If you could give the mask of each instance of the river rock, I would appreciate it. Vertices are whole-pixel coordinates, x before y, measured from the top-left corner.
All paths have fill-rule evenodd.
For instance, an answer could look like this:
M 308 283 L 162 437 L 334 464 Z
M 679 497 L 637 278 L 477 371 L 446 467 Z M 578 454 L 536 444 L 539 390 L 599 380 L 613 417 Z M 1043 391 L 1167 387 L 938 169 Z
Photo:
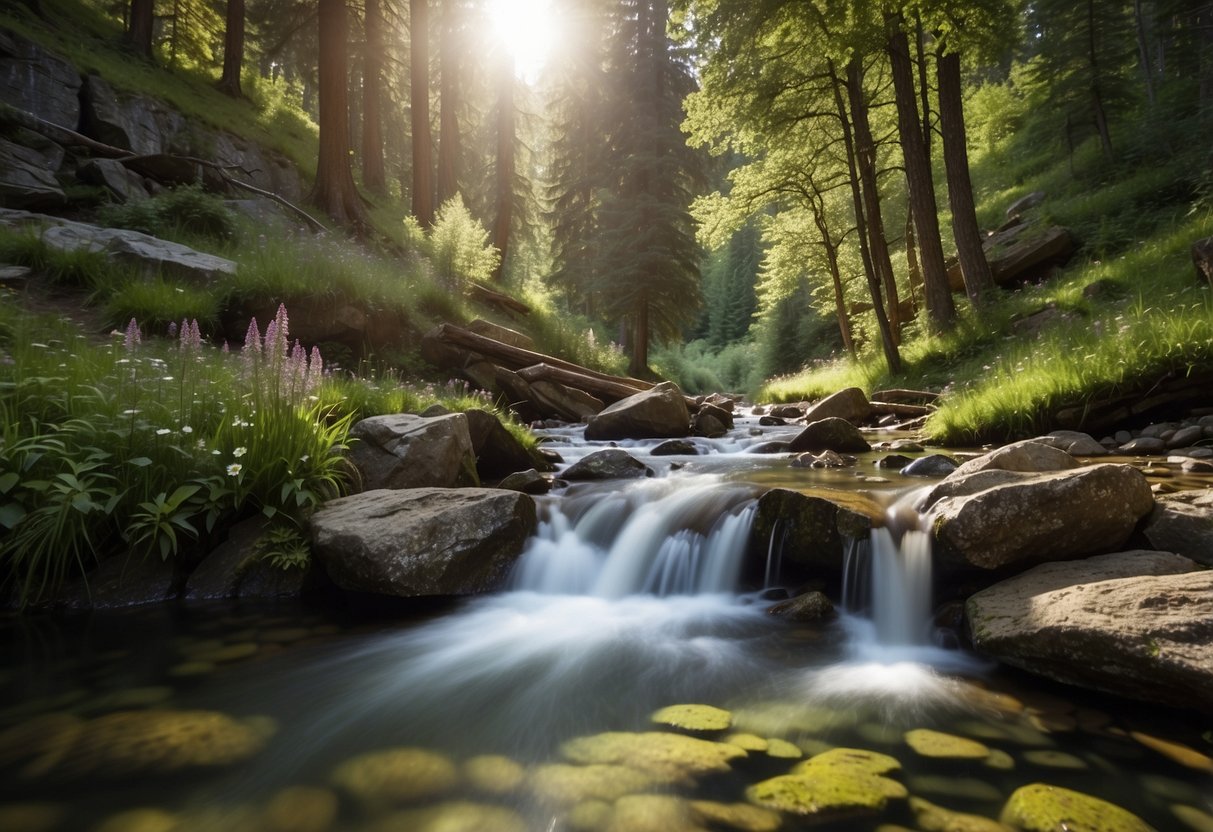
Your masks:
M 359 421 L 351 428 L 350 435 L 353 440 L 348 457 L 358 470 L 364 490 L 430 487 L 454 487 L 479 484 L 468 419 L 462 412 L 428 418 L 410 414 L 391 414 L 372 417 Z
M 1059 681 L 1153 702 L 1210 711 L 1213 700 L 1213 572 L 1201 570 L 1192 560 L 1168 552 L 1130 551 L 1069 562 L 1044 564 L 975 594 L 965 604 L 970 633 L 975 648 L 1004 662 Z
M 777 440 L 772 440 L 754 444 L 745 449 L 747 453 L 768 455 L 766 454 L 772 454 L 787 453 L 790 449 L 790 443 L 785 441 Z
M 1125 455 L 1157 455 L 1165 453 L 1167 449 L 1166 442 L 1161 438 L 1145 436 L 1139 436 L 1120 446 L 1118 453 Z
M 322 506 L 310 519 L 314 555 L 342 589 L 405 597 L 469 595 L 491 591 L 503 582 L 536 526 L 535 501 L 527 495 L 504 490 L 423 488 L 398 490 L 375 490 L 331 501 Z
M 736 746 L 673 733 L 657 732 L 632 733 L 628 732 L 607 732 L 600 734 L 575 738 L 562 744 L 560 750 L 565 759 L 579 765 L 623 765 L 653 776 L 663 783 L 691 784 L 698 777 L 706 774 L 729 772 L 732 760 L 746 757 L 746 751 Z
M 1178 428 L 1166 441 L 1167 449 L 1172 450 L 1179 449 L 1194 445 L 1202 440 L 1204 433 L 1203 428 L 1198 425 L 1189 425 Z
M 615 448 L 609 448 L 599 451 L 593 452 L 571 466 L 563 473 L 562 478 L 570 480 L 596 480 L 650 477 L 654 476 L 652 469 L 637 460 L 625 451 Z
M 947 477 L 959 467 L 957 462 L 952 458 L 942 454 L 930 454 L 914 460 L 899 470 L 902 475 L 929 478 Z
M 1213 491 L 1185 491 L 1173 494 L 1159 496 L 1143 531 L 1145 536 L 1155 548 L 1183 555 L 1206 566 L 1213 566 Z
M 932 529 L 939 561 L 946 566 L 970 566 L 988 570 L 1080 557 L 1084 555 L 1112 551 L 1124 545 L 1140 519 L 1151 511 L 1155 502 L 1148 483 L 1140 471 L 1128 465 L 1102 464 L 1073 470 L 1042 474 L 1004 483 L 970 495 L 943 498 L 932 506 Z M 1072 460 L 1069 455 L 1043 445 L 1036 445 Z M 955 477 L 963 467 L 947 479 Z
M 1109 453 L 1108 449 L 1090 435 L 1079 431 L 1059 430 L 1040 437 L 1036 437 L 1033 441 L 1049 445 L 1077 457 L 1103 456 Z
M 650 453 L 653 456 L 699 455 L 699 451 L 694 442 L 682 439 L 672 439 L 661 443 L 652 449 Z
M 853 453 L 870 451 L 870 446 L 856 427 L 845 420 L 834 416 L 810 423 L 790 442 L 790 450 L 794 453 L 811 452 L 816 453 L 827 450 L 843 453 Z
M 525 471 L 513 473 L 501 480 L 498 484 L 498 488 L 534 495 L 546 494 L 552 489 L 552 483 L 535 469 L 529 469 Z
M 291 567 L 275 566 L 268 556 L 274 549 L 258 542 L 269 532 L 270 526 L 260 514 L 236 525 L 229 533 L 227 540 L 208 554 L 189 576 L 185 589 L 185 599 L 192 601 L 214 600 L 237 598 L 260 599 L 298 598 L 316 582 L 312 562 L 309 557 L 306 563 Z
M 638 393 L 616 402 L 589 419 L 585 434 L 586 439 L 598 441 L 605 440 L 684 437 L 690 434 L 690 418 L 685 399 L 680 389 L 671 382 L 663 382 L 649 390 Z
M 774 604 L 766 610 L 767 614 L 798 622 L 808 622 L 832 619 L 836 614 L 834 606 L 827 596 L 819 591 L 810 591 L 797 596 L 791 599 Z
M 1075 832 L 1154 832 L 1153 828 L 1131 813 L 1115 805 L 1091 796 L 1059 787 L 1038 783 L 1018 788 L 1007 801 L 1000 816 L 1002 822 L 1024 832 L 1052 832 L 1063 829 Z
M 478 409 L 471 409 L 463 413 L 466 419 L 477 471 L 481 479 L 500 479 L 513 473 L 533 469 L 552 470 L 550 466 L 536 454 L 534 454 L 490 412 Z
M 871 415 L 871 405 L 862 389 L 855 387 L 840 390 L 815 403 L 805 414 L 806 421 L 813 422 L 828 418 L 839 418 L 858 426 Z
M 802 403 L 798 404 L 792 403 L 788 404 L 783 404 L 775 405 L 770 408 L 769 415 L 784 419 L 799 419 L 803 417 L 809 405 Z
M 993 469 L 1035 473 L 1070 470 L 1080 467 L 1080 463 L 1065 451 L 1033 439 L 1028 439 L 1006 445 L 979 457 L 969 460 L 961 465 L 953 472 L 952 477 L 961 477 L 975 472 Z
M 370 752 L 349 759 L 338 765 L 332 775 L 332 782 L 344 791 L 361 801 L 383 805 L 390 805 L 439 796 L 453 789 L 460 781 L 459 771 L 453 762 L 443 755 L 423 749 L 404 747 Z
M 773 549 L 783 566 L 797 567 L 811 574 L 841 574 L 844 548 L 838 525 L 840 511 L 850 514 L 831 501 L 787 489 L 771 489 L 759 498 L 751 527 L 748 559 L 752 572 L 762 575 Z

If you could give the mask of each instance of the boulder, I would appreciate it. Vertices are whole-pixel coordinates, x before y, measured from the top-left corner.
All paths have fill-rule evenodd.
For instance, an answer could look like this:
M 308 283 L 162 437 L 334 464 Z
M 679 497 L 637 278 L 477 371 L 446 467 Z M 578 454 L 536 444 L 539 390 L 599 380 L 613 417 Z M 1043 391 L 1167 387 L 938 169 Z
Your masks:
M 827 596 L 819 591 L 810 591 L 785 601 L 774 604 L 766 610 L 767 614 L 798 622 L 805 622 L 825 620 L 833 618 L 836 614 L 834 606 Z
M 243 522 L 232 528 L 226 541 L 208 554 L 189 576 L 185 589 L 185 600 L 196 601 L 239 598 L 266 599 L 298 598 L 315 583 L 316 576 L 313 563 L 310 558 L 303 564 L 289 566 L 275 565 L 269 556 L 273 551 L 272 547 L 264 547 L 257 545 L 268 530 L 268 524 L 260 515 Z
M 727 430 L 734 428 L 734 417 L 731 409 L 722 407 L 706 401 L 700 404 L 693 421 L 695 425 L 700 424 L 705 418 L 709 418 L 713 419 Z
M 783 419 L 798 419 L 804 416 L 806 409 L 806 405 L 796 404 L 782 404 L 771 407 L 769 415 Z
M 1166 441 L 1158 437 L 1146 436 L 1139 436 L 1120 446 L 1118 453 L 1125 455 L 1160 455 L 1166 453 L 1167 447 Z
M 597 480 L 637 478 L 654 476 L 653 470 L 624 451 L 615 447 L 591 453 L 571 466 L 563 473 L 562 478 L 570 480 Z
M 1077 243 L 1069 230 L 1059 226 L 1044 226 L 1038 223 L 1022 223 L 1013 225 L 984 239 L 983 248 L 996 284 L 1005 287 L 1021 281 L 1038 278 L 1052 266 L 1065 263 L 1077 248 Z M 953 264 L 948 270 L 949 283 L 953 291 L 963 291 L 964 285 L 959 264 Z
M 905 476 L 926 477 L 936 478 L 949 476 L 959 467 L 957 462 L 952 458 L 942 454 L 930 454 L 914 460 L 901 469 L 900 473 Z
M 130 170 L 119 161 L 111 159 L 93 159 L 82 165 L 77 171 L 77 176 L 82 182 L 103 187 L 120 202 L 126 202 L 136 199 L 146 198 L 149 196 L 142 177 Z
M 751 525 L 748 552 L 749 571 L 752 576 L 762 576 L 768 569 L 768 559 L 778 559 L 782 572 L 794 571 L 796 575 L 785 575 L 781 578 L 817 575 L 836 576 L 842 572 L 845 543 L 840 524 L 848 532 L 854 531 L 846 522 L 852 525 L 859 516 L 829 500 L 786 489 L 775 488 L 768 491 L 759 498 Z
M 968 566 L 988 570 L 1027 566 L 1047 561 L 1071 559 L 1118 549 L 1128 540 L 1139 520 L 1151 511 L 1155 503 L 1148 483 L 1140 471 L 1128 465 L 1102 464 L 1075 470 L 1041 474 L 998 484 L 965 496 L 944 497 L 932 506 L 932 529 L 939 561 L 945 566 L 960 567 Z M 955 482 L 955 473 L 947 481 Z
M 361 420 L 351 428 L 350 437 L 355 440 L 351 445 L 349 459 L 360 472 L 363 490 L 478 485 L 472 441 L 466 416 L 462 412 L 429 418 L 408 414 L 382 415 Z
M 541 411 L 572 422 L 579 422 L 594 416 L 604 410 L 605 406 L 603 401 L 585 392 L 572 387 L 548 380 L 538 380 L 529 383 L 530 399 Z
M 790 442 L 779 440 L 768 441 L 757 443 L 746 448 L 744 452 L 755 454 L 777 454 L 790 452 Z
M 840 418 L 857 426 L 865 421 L 871 413 L 871 405 L 862 389 L 855 387 L 840 390 L 815 403 L 805 414 L 806 421 L 813 422 L 828 418 Z
M 540 474 L 537 470 L 532 468 L 524 471 L 513 473 L 501 480 L 498 484 L 498 488 L 534 495 L 546 494 L 552 489 L 552 482 Z
M 513 473 L 535 468 L 552 469 L 538 454 L 534 454 L 500 422 L 494 414 L 480 409 L 471 409 L 464 412 L 475 460 L 476 471 L 482 480 L 500 479 Z
M 46 51 L 36 44 L 9 31 L 1 31 L 0 36 L 0 100 L 58 126 L 75 130 L 80 122 L 80 97 L 81 79 L 77 70 L 66 61 Z
M 53 209 L 66 204 L 66 197 L 52 170 L 49 170 L 45 158 L 35 150 L 0 138 L 0 205 L 20 209 Z
M 314 555 L 338 586 L 347 590 L 405 597 L 468 595 L 492 591 L 502 584 L 537 524 L 534 499 L 520 492 L 472 488 L 466 489 L 421 488 L 397 490 L 381 489 L 334 500 L 323 505 L 310 519 Z
M 187 126 L 186 118 L 178 112 L 147 96 L 119 93 L 98 75 L 90 74 L 85 78 L 81 93 L 81 131 L 90 137 L 109 145 L 131 151 L 139 155 L 166 153 L 171 138 Z
M 959 478 L 975 472 L 993 469 L 1035 473 L 1070 470 L 1080 467 L 1080 463 L 1064 451 L 1033 439 L 1028 439 L 1006 445 L 982 456 L 971 459 L 959 466 L 950 476 Z
M 1107 449 L 1089 434 L 1077 431 L 1063 430 L 1056 430 L 1044 436 L 1036 437 L 1033 441 L 1064 451 L 1072 456 L 1081 457 L 1103 456 L 1109 453 Z
M 704 408 L 693 417 L 691 430 L 694 435 L 707 438 L 721 438 L 727 435 L 729 425 L 719 419 L 716 415 Z
M 974 647 L 1004 662 L 1059 681 L 1157 703 L 1208 710 L 1213 707 L 1213 574 L 1180 555 L 1160 552 L 1130 551 L 1063 563 L 1044 564 L 973 595 L 965 606 Z
M 169 601 L 178 595 L 181 576 L 178 571 L 179 561 L 172 559 L 165 561 L 155 555 L 128 552 L 104 560 L 83 579 L 75 580 L 66 585 L 53 601 L 71 610 L 111 610 Z
M 1142 531 L 1151 545 L 1160 550 L 1180 554 L 1206 566 L 1213 566 L 1213 492 L 1207 491 L 1185 491 L 1174 494 L 1160 495 Z
M 587 425 L 585 436 L 590 440 L 605 440 L 684 437 L 690 434 L 690 418 L 685 399 L 679 388 L 671 382 L 664 382 L 646 391 L 630 396 L 612 404 L 590 419 Z
M 681 439 L 673 439 L 662 442 L 651 450 L 651 456 L 656 456 L 699 455 L 699 450 L 695 443 L 689 440 Z
M 810 423 L 790 442 L 790 449 L 793 453 L 810 452 L 816 453 L 827 450 L 843 453 L 865 452 L 870 450 L 870 446 L 856 427 L 842 418 L 831 417 Z

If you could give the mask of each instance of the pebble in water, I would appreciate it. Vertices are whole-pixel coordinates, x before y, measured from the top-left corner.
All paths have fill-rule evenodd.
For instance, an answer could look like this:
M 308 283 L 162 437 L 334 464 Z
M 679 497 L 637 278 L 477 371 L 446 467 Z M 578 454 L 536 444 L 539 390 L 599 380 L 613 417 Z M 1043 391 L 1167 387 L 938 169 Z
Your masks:
M 909 803 L 911 809 L 914 813 L 918 828 L 924 832 L 1014 832 L 1011 828 L 1000 822 L 981 816 L 956 812 L 917 797 L 911 797 Z
M 178 816 L 164 810 L 155 808 L 134 808 L 111 815 L 95 828 L 94 832 L 170 832 L 179 826 L 180 820 Z
M 1060 828 L 1071 832 L 1155 832 L 1152 828 L 1137 816 L 1118 806 L 1083 793 L 1045 784 L 1035 783 L 1017 789 L 1008 800 L 1000 817 L 1001 821 L 1026 832 L 1054 832 Z

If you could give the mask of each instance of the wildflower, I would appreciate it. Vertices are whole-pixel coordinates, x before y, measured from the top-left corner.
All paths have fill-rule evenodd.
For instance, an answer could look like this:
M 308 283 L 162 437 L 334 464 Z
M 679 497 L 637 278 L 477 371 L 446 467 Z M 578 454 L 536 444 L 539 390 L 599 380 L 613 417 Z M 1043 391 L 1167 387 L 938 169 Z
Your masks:
M 307 377 L 305 386 L 305 390 L 310 391 L 316 388 L 320 383 L 323 376 L 323 372 L 324 364 L 319 350 L 317 346 L 313 346 L 310 353 L 307 372 Z
M 192 434 L 193 430 L 192 426 L 188 425 L 181 426 L 181 433 L 187 435 Z
M 127 409 L 122 412 L 122 415 L 127 416 L 132 416 L 140 413 L 140 409 Z
M 172 431 L 167 428 L 161 428 L 156 430 L 156 435 L 159 436 L 168 435 Z
M 132 317 L 128 324 L 124 334 L 124 348 L 128 351 L 133 351 L 141 342 L 141 334 L 136 319 Z
M 247 330 L 242 351 L 245 353 L 259 354 L 261 351 L 261 334 L 255 317 L 251 317 Z
M 242 465 L 238 463 L 231 463 L 226 468 L 226 472 L 228 476 L 237 477 L 242 470 Z
M 243 446 L 239 446 L 233 450 L 232 455 L 236 458 L 240 458 L 247 453 L 247 448 Z
M 178 333 L 178 325 L 174 322 L 170 322 L 168 326 L 168 337 L 173 338 L 177 337 Z
M 215 449 L 211 451 L 211 454 L 215 456 L 219 456 L 221 454 L 221 450 Z

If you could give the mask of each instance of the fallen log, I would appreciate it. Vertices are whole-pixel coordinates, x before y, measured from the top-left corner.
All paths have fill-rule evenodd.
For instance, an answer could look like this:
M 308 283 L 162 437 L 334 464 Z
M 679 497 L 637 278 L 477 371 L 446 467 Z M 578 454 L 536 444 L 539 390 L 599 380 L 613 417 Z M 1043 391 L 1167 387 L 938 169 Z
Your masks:
M 894 389 L 874 391 L 871 396 L 872 400 L 889 403 L 914 404 L 931 403 L 939 399 L 939 393 L 931 391 L 896 388 Z
M 619 381 L 594 377 L 546 363 L 541 363 L 518 370 L 518 375 L 526 381 L 532 384 L 539 381 L 553 382 L 582 391 L 608 403 L 612 403 L 631 396 L 641 391 Z M 688 406 L 694 401 L 688 398 Z
M 467 293 L 472 300 L 494 306 L 523 315 L 529 315 L 532 310 L 528 305 L 509 295 L 497 291 L 477 282 L 471 282 Z
M 879 401 L 870 401 L 871 413 L 878 415 L 893 415 L 912 418 L 925 417 L 934 412 L 936 408 L 932 406 L 907 404 Z
M 508 369 L 516 371 L 539 364 L 543 364 L 601 381 L 618 383 L 630 388 L 629 395 L 651 389 L 655 384 L 638 379 L 609 375 L 551 356 L 509 345 L 450 324 L 441 324 L 423 337 L 432 339 L 476 353 Z

